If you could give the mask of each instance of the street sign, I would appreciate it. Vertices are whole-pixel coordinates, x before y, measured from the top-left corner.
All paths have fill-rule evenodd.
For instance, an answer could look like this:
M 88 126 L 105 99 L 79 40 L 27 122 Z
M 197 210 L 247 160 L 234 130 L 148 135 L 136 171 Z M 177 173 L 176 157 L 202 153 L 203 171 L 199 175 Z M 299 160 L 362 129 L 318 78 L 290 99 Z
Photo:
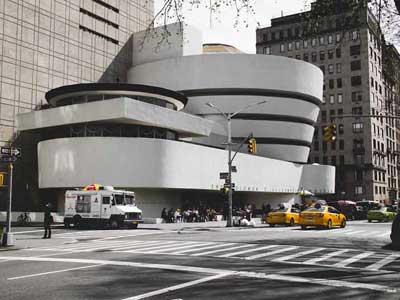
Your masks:
M 230 186 L 230 184 L 229 183 L 225 183 L 224 186 L 225 187 L 229 188 Z M 236 187 L 235 186 L 235 183 L 232 183 L 232 188 Z
M 0 154 L 7 155 L 11 156 L 20 157 L 22 152 L 21 149 L 22 148 L 6 147 L 1 147 L 0 150 Z
M 231 172 L 237 172 L 237 167 L 235 166 L 231 166 Z
M 0 156 L 0 161 L 4 163 L 5 162 L 15 162 L 17 159 L 17 157 L 13 156 L 2 156 L 1 158 Z
M 222 172 L 218 175 L 220 175 L 220 179 L 227 179 L 229 174 L 228 172 Z

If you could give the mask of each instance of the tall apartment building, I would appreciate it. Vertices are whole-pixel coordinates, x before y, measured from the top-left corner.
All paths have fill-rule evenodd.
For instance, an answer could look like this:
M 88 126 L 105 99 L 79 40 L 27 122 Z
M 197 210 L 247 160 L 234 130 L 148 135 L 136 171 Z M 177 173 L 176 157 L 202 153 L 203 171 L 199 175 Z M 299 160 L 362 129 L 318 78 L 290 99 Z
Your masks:
M 153 15 L 153 1 L 141 0 L 1 0 L 0 5 L 0 146 L 8 142 L 15 132 L 15 114 L 30 111 L 38 105 L 45 103 L 44 94 L 49 90 L 56 87 L 76 83 L 104 81 L 124 81 L 120 74 L 125 74 L 130 58 L 124 47 L 130 36 L 134 32 L 142 30 L 148 25 Z
M 341 115 L 393 115 L 396 111 L 396 84 L 390 79 L 391 75 L 385 76 L 384 59 L 384 47 L 377 20 L 367 7 L 360 12 L 360 21 L 354 24 L 351 13 L 344 0 L 335 0 L 335 13 L 326 15 L 318 35 L 306 35 L 303 29 L 306 12 L 272 19 L 271 27 L 257 29 L 257 54 L 279 55 L 307 61 L 319 67 L 324 74 L 324 99 L 318 121 L 315 125 L 314 139 L 310 147 L 309 161 L 313 163 L 336 165 L 336 199 L 373 200 L 380 201 L 398 198 L 399 179 L 398 172 L 398 129 L 395 120 L 383 118 L 349 117 L 340 118 Z M 323 137 L 323 130 L 330 122 L 337 125 L 337 141 L 326 143 Z
M 15 116 L 20 113 L 27 112 L 46 104 L 45 93 L 53 88 L 71 84 L 93 82 L 125 82 L 127 71 L 131 65 L 130 39 L 133 32 L 144 30 L 152 20 L 154 9 L 154 0 L 0 0 L 0 146 L 7 144 L 11 140 L 15 141 L 16 145 L 23 148 L 23 156 L 18 161 L 15 168 L 15 202 L 27 203 L 39 198 L 37 187 L 36 161 L 36 151 L 31 135 L 27 140 L 16 136 Z M 0 188 L 0 207 L 5 205 L 7 197 L 6 190 Z M 0 164 L 1 171 L 7 167 Z

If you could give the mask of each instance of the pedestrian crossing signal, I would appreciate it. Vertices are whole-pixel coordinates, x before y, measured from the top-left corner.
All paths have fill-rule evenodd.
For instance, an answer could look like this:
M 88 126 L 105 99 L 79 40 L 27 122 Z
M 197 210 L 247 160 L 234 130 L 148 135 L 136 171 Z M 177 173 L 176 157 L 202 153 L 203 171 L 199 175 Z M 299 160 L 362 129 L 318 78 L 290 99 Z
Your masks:
M 248 145 L 248 152 L 253 154 L 256 153 L 257 149 L 256 140 L 255 138 L 251 138 L 250 140 L 249 138 Z
M 337 136 L 337 129 L 336 124 L 330 124 L 330 125 L 324 128 L 324 141 L 327 142 L 332 142 L 336 140 Z

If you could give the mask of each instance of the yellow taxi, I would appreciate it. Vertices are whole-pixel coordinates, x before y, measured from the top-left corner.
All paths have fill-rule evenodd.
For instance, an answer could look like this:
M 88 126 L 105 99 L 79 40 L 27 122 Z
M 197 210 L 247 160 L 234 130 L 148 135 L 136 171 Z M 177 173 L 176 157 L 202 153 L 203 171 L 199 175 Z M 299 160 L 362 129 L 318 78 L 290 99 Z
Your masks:
M 308 225 L 309 226 L 322 227 L 329 229 L 335 226 L 339 226 L 343 229 L 346 225 L 346 217 L 335 208 L 327 205 L 321 205 L 317 204 L 313 206 L 308 208 L 300 213 L 299 218 L 299 223 L 302 229 L 306 229 Z
M 279 207 L 275 209 L 266 216 L 266 223 L 267 223 L 272 227 L 273 227 L 277 224 L 281 224 L 291 226 L 293 226 L 299 222 L 299 216 L 300 210 L 294 207 L 290 206 L 286 206 L 280 205 Z

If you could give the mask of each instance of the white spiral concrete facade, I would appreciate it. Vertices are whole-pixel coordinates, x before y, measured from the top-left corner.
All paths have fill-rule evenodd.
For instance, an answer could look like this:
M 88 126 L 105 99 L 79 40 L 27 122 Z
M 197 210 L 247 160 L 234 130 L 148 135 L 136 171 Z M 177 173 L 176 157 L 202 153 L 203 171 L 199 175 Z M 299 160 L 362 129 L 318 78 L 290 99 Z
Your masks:
M 190 98 L 184 110 L 190 113 L 202 116 L 224 124 L 225 119 L 205 104 L 210 101 L 225 113 L 233 113 L 241 109 L 245 106 L 266 100 L 267 103 L 249 108 L 241 113 L 232 122 L 232 136 L 239 138 L 246 137 L 251 131 L 257 140 L 258 155 L 282 160 L 305 163 L 307 160 L 314 130 L 313 126 L 317 119 L 322 96 L 323 74 L 317 67 L 302 61 L 274 56 L 239 54 L 214 54 L 210 55 L 195 55 L 159 60 L 135 66 L 130 69 L 128 79 L 130 83 L 155 85 L 180 92 Z M 213 139 L 212 143 L 202 138 L 203 143 L 218 146 Z M 213 131 L 216 135 L 227 134 Z

